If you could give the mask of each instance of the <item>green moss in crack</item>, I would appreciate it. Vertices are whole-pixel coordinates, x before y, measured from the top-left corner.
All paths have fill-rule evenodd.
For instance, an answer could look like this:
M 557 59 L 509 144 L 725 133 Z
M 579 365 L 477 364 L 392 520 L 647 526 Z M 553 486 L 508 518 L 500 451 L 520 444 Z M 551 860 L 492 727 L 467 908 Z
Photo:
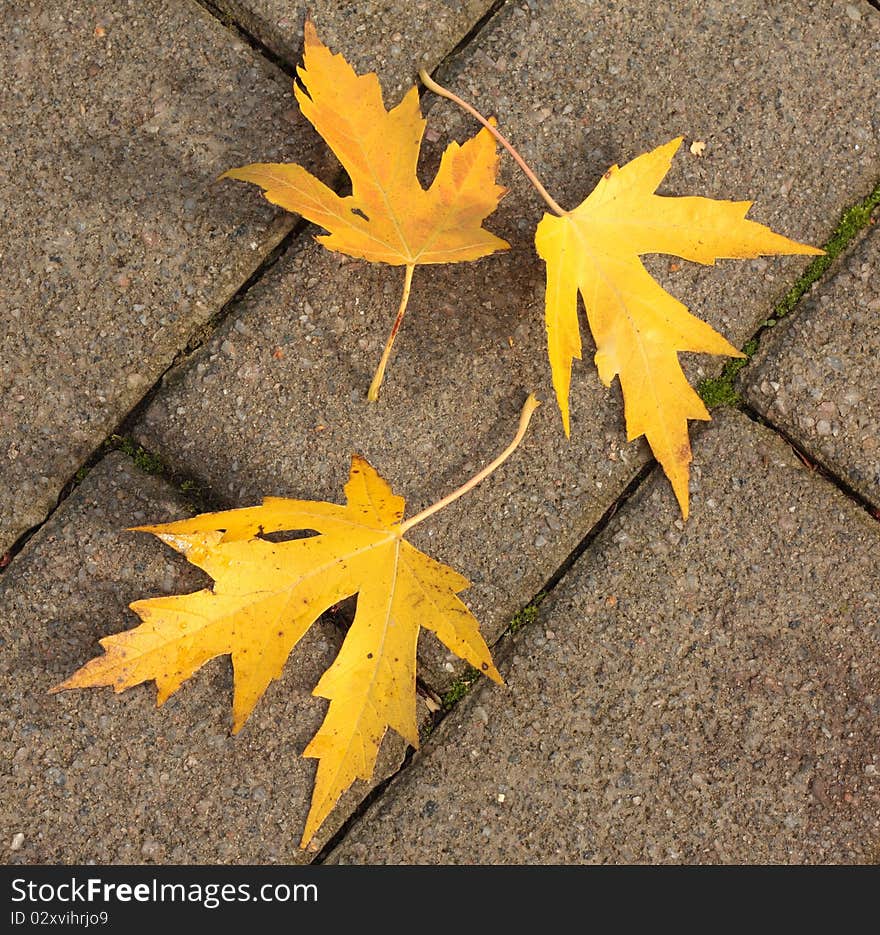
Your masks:
M 206 504 L 202 487 L 196 482 L 190 479 L 184 479 L 177 484 L 178 488 L 183 495 L 185 501 L 195 513 L 212 512 L 212 507 Z M 176 478 L 169 478 L 174 482 Z
M 125 436 L 111 435 L 106 446 L 110 450 L 118 450 L 129 456 L 140 470 L 147 474 L 154 475 L 161 475 L 166 473 L 166 467 L 160 458 L 137 444 L 131 439 Z
M 540 602 L 543 598 L 543 593 L 515 614 L 511 620 L 507 632 L 514 634 L 527 625 L 533 624 L 538 619 Z
M 725 365 L 720 376 L 716 378 L 707 378 L 698 385 L 697 392 L 705 404 L 709 409 L 724 407 L 736 407 L 740 405 L 742 400 L 735 387 L 736 376 L 743 367 L 747 364 L 751 354 L 746 357 L 729 360 Z
M 863 229 L 872 223 L 872 214 L 880 205 L 880 182 L 866 198 L 844 211 L 832 235 L 824 247 L 825 255 L 816 257 L 801 276 L 777 304 L 769 318 L 763 323 L 762 330 L 773 327 L 794 309 L 806 293 L 822 276 L 834 261 Z M 709 409 L 740 406 L 742 400 L 735 386 L 737 375 L 757 351 L 759 335 L 749 340 L 742 349 L 746 359 L 733 359 L 728 361 L 719 377 L 705 379 L 695 388 L 698 394 Z
M 767 324 L 772 326 L 792 311 L 806 292 L 818 281 L 836 259 L 850 244 L 857 235 L 872 222 L 872 214 L 880 205 L 880 181 L 864 200 L 845 210 L 829 240 L 824 246 L 825 254 L 814 259 L 803 274 L 778 304 Z
M 472 667 L 468 666 L 463 675 L 455 681 L 448 691 L 442 696 L 442 711 L 447 711 L 461 700 L 470 690 L 476 681 L 480 678 L 482 673 Z M 541 591 L 533 600 L 514 615 L 505 631 L 505 635 L 516 633 L 525 626 L 532 624 L 538 619 L 540 604 L 546 596 L 546 592 Z
M 476 680 L 480 677 L 481 673 L 473 667 L 468 666 L 463 675 L 457 679 L 446 693 L 442 696 L 442 710 L 447 711 L 467 695 Z

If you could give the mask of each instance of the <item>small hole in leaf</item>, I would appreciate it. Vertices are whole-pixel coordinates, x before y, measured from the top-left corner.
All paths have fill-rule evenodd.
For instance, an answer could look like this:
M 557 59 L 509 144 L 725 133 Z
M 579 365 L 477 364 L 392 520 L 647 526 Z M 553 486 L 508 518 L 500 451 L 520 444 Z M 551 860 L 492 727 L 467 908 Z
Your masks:
M 369 217 L 359 208 L 351 208 L 352 213 L 360 217 L 369 223 Z

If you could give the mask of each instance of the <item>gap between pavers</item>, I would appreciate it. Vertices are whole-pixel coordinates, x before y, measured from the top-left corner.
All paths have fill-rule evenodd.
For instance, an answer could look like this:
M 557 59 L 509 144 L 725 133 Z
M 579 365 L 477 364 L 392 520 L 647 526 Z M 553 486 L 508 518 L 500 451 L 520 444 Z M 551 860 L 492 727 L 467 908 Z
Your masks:
M 494 434 L 496 434 L 499 441 L 503 443 L 507 436 L 507 420 L 504 421 L 504 426 L 501 425 L 499 419 L 498 424 L 498 431 Z M 160 843 L 158 847 L 154 847 L 151 843 L 144 855 L 145 856 L 150 859 L 155 856 L 161 854 L 162 847 L 165 846 Z M 515 413 L 516 405 L 514 405 L 514 400 L 511 398 L 507 400 L 507 403 L 505 415 L 507 416 L 511 416 Z M 616 455 L 618 453 L 615 451 L 616 445 L 616 441 L 608 445 L 612 455 Z M 234 846 L 231 850 L 227 848 L 226 853 L 232 855 L 229 859 L 235 859 L 235 851 Z M 860 132 L 860 128 L 864 125 L 856 122 L 855 128 L 852 132 L 856 134 Z M 381 336 L 375 339 L 377 344 L 381 344 L 381 341 L 384 340 L 384 332 L 381 332 Z M 259 156 L 255 154 L 249 158 L 267 158 L 261 153 Z M 127 851 L 125 845 L 120 845 L 122 851 L 126 852 L 130 852 L 130 847 Z M 451 478 L 452 474 L 456 472 L 451 469 L 447 471 L 447 475 Z M 491 523 L 493 521 L 491 513 L 487 517 L 487 522 Z M 57 773 L 53 773 L 52 782 L 59 778 Z M 548 528 L 552 530 L 552 524 L 549 519 L 547 522 Z M 141 694 L 148 694 L 148 689 L 143 689 Z M 786 229 L 786 232 L 794 234 L 795 232 L 790 229 Z M 587 192 L 583 191 L 579 195 L 578 197 L 582 197 Z M 120 701 L 121 699 L 112 698 L 111 700 L 114 702 Z M 609 419 L 610 422 L 614 422 L 616 426 L 616 419 Z M 140 592 L 137 594 L 132 595 L 132 597 L 141 596 Z M 137 585 L 141 586 L 143 582 L 139 580 Z M 309 490 L 309 495 L 314 495 L 313 491 Z M 546 538 L 542 535 L 539 537 L 545 539 L 545 545 L 546 543 Z M 611 413 L 615 416 L 620 415 L 617 413 Z M 233 345 L 232 350 L 235 351 L 235 347 Z M 856 178 L 856 183 L 860 180 Z M 700 191 L 705 192 L 705 188 Z M 104 635 L 102 630 L 100 635 Z M 81 693 L 84 694 L 93 694 L 91 693 Z M 627 471 L 622 473 L 626 475 Z M 510 15 L 515 15 L 515 12 Z M 146 706 L 151 708 L 151 705 Z M 533 294 L 533 301 L 535 297 Z M 802 233 L 800 236 L 804 236 Z M 531 360 L 535 358 L 529 358 Z M 93 635 L 99 635 L 98 633 Z M 467 467 L 466 463 L 464 466 Z M 525 366 L 529 366 L 528 364 Z M 497 65 L 497 59 L 496 62 Z M 245 328 L 246 331 L 246 325 Z M 537 536 L 536 539 L 537 542 Z M 66 776 L 65 779 L 66 782 Z
M 542 606 L 539 620 L 510 640 L 502 665 L 507 685 L 481 688 L 459 704 L 328 858 L 330 863 L 619 863 L 876 863 L 880 846 L 880 525 L 841 492 L 805 468 L 779 436 L 729 409 L 700 435 L 696 446 L 702 483 L 713 494 L 679 533 L 663 479 L 656 473 L 623 508 Z
M 414 543 L 471 578 L 474 587 L 463 593 L 491 643 L 537 592 L 647 462 L 644 443 L 627 444 L 617 384 L 607 392 L 596 378 L 589 335 L 572 380 L 572 440 L 564 439 L 550 384 L 543 325 L 544 271 L 531 242 L 542 204 L 505 159 L 500 176 L 511 190 L 486 226 L 512 242 L 512 251 L 471 264 L 416 269 L 412 298 L 377 406 L 363 398 L 398 306 L 403 271 L 349 260 L 304 240 L 288 252 L 249 293 L 207 345 L 173 372 L 134 430 L 140 443 L 159 452 L 174 468 L 204 480 L 229 505 L 247 505 L 268 494 L 340 501 L 352 452 L 363 453 L 408 501 L 409 515 L 458 486 L 506 445 L 527 391 L 534 390 L 544 402 L 521 449 L 491 480 L 413 533 Z M 611 162 L 624 161 L 683 132 L 708 143 L 702 159 L 681 148 L 663 191 L 759 200 L 752 216 L 793 237 L 819 244 L 828 237 L 842 209 L 865 191 L 880 166 L 880 147 L 865 104 L 877 76 L 876 59 L 869 54 L 877 33 L 873 10 L 856 24 L 842 6 L 805 10 L 796 3 L 767 6 L 756 1 L 742 5 L 634 4 L 625 9 L 565 2 L 536 5 L 533 11 L 507 4 L 445 69 L 442 80 L 491 113 L 567 207 L 582 200 Z M 648 257 L 648 265 L 668 287 L 736 344 L 751 336 L 808 261 L 800 257 L 724 263 L 709 269 Z M 473 134 L 476 125 L 446 101 L 432 103 L 423 163 L 428 178 L 448 141 Z M 427 638 L 422 649 L 423 675 L 441 692 L 460 668 Z M 684 355 L 689 374 L 696 379 L 724 362 Z M 701 510 L 705 495 L 695 483 L 693 509 Z M 237 197 L 259 199 L 257 191 L 239 191 Z M 826 69 L 832 51 L 840 67 Z
M 109 688 L 77 690 L 49 696 L 48 690 L 102 651 L 97 641 L 140 622 L 127 606 L 132 600 L 210 587 L 209 578 L 150 535 L 126 531 L 128 526 L 183 518 L 193 511 L 183 496 L 161 479 L 144 475 L 120 452 L 105 457 L 23 549 L 0 582 L 0 691 L 3 727 L 0 736 L 0 846 L 7 864 L 154 864 L 306 863 L 316 855 L 298 848 L 311 796 L 315 762 L 300 755 L 322 720 L 326 702 L 311 696 L 312 689 L 339 649 L 340 629 L 325 618 L 316 622 L 291 655 L 280 679 L 270 685 L 239 735 L 231 736 L 232 672 L 228 657 L 208 663 L 158 710 L 152 681 L 115 695 Z M 314 841 L 317 847 L 325 845 L 371 787 L 359 781 L 343 798 Z M 398 769 L 404 754 L 403 740 L 389 733 L 377 762 L 376 782 Z M 423 722 L 428 708 L 418 703 Z
M 153 384 L 193 334 L 220 309 L 292 227 L 295 219 L 258 202 L 237 198 L 213 182 L 224 169 L 257 159 L 297 159 L 324 171 L 332 165 L 293 102 L 289 78 L 231 34 L 193 0 L 106 0 L 77 8 L 58 0 L 10 11 L 4 24 L 2 121 L 0 197 L 6 208 L 2 233 L 0 287 L 4 299 L 0 319 L 0 476 L 0 553 L 52 509 L 64 484 Z
M 880 228 L 869 228 L 841 260 L 837 273 L 816 285 L 791 316 L 777 326 L 762 344 L 753 362 L 739 375 L 740 390 L 756 411 L 780 428 L 806 452 L 876 507 L 880 508 L 880 328 Z
M 398 97 L 416 82 L 420 67 L 430 71 L 459 44 L 492 6 L 491 0 L 457 0 L 453 2 L 387 0 L 381 3 L 339 2 L 335 0 L 316 0 L 306 3 L 299 0 L 210 0 L 211 4 L 239 25 L 285 63 L 294 64 L 301 60 L 303 23 L 308 10 L 323 43 L 345 53 L 346 58 L 359 72 L 376 71 L 388 97 Z

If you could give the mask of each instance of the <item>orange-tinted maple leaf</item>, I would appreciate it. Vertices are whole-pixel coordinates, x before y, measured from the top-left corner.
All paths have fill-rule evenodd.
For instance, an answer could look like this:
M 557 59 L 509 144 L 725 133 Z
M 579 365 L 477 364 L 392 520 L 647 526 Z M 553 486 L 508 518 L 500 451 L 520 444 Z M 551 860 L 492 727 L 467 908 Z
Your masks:
M 299 107 L 343 164 L 352 181 L 352 194 L 342 198 L 298 164 L 259 163 L 227 171 L 223 177 L 252 182 L 262 187 L 268 200 L 302 216 L 331 232 L 317 238 L 326 248 L 365 259 L 395 265 L 433 264 L 473 260 L 510 246 L 481 227 L 483 221 L 494 210 L 505 190 L 495 182 L 498 159 L 493 136 L 485 129 L 463 144 L 449 143 L 430 189 L 423 189 L 415 173 L 426 120 L 421 115 L 417 88 L 412 87 L 396 107 L 386 111 L 376 73 L 358 75 L 341 54 L 335 54 L 322 44 L 310 19 L 305 22 L 304 66 L 297 70 L 305 89 L 294 86 Z
M 269 201 L 299 214 L 330 232 L 316 238 L 328 249 L 370 261 L 406 266 L 403 298 L 368 396 L 375 400 L 408 301 L 414 268 L 418 265 L 471 261 L 510 247 L 507 242 L 481 227 L 486 217 L 494 211 L 505 189 L 495 183 L 498 161 L 493 135 L 485 128 L 462 145 L 452 141 L 444 151 L 435 179 L 426 191 L 415 174 L 426 120 L 421 115 L 417 88 L 412 87 L 397 106 L 387 111 L 376 73 L 358 75 L 341 54 L 334 54 L 321 43 L 311 19 L 305 21 L 304 65 L 297 70 L 304 87 L 294 86 L 300 109 L 337 156 L 351 179 L 352 194 L 343 198 L 298 164 L 258 163 L 227 171 L 221 176 L 259 184 Z

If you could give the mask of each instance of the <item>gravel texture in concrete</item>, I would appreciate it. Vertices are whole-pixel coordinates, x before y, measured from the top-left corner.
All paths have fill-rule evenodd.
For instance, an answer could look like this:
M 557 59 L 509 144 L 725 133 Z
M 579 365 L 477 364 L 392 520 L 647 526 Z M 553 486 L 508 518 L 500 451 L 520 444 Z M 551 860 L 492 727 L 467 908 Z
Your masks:
M 462 40 L 491 6 L 491 0 L 441 0 L 437 2 L 390 0 L 380 3 L 322 0 L 306 3 L 296 0 L 214 0 L 214 5 L 261 42 L 284 62 L 293 65 L 301 60 L 303 21 L 308 10 L 323 42 L 344 52 L 346 58 L 359 72 L 376 71 L 388 98 L 398 98 L 409 87 L 417 82 L 420 67 L 431 71 Z
M 0 741 L 0 841 L 7 864 L 304 863 L 315 855 L 298 847 L 311 796 L 315 761 L 302 758 L 300 754 L 319 726 L 326 703 L 310 693 L 336 652 L 342 632 L 333 622 L 318 621 L 295 650 L 281 678 L 270 686 L 239 735 L 231 736 L 232 675 L 228 657 L 209 662 L 158 710 L 153 682 L 115 694 L 109 689 L 74 690 L 51 696 L 47 691 L 101 651 L 97 640 L 140 622 L 126 606 L 134 600 L 166 593 L 184 593 L 211 584 L 203 574 L 149 534 L 124 531 L 131 525 L 179 519 L 192 511 L 182 496 L 162 480 L 142 474 L 125 455 L 114 453 L 105 458 L 26 546 L 0 578 L 0 694 L 3 714 Z M 359 782 L 343 799 L 314 841 L 321 846 L 360 801 L 368 785 Z M 379 780 L 400 766 L 404 743 L 388 735 L 376 771 Z
M 265 494 L 340 502 L 352 452 L 363 454 L 406 500 L 408 517 L 459 486 L 503 449 L 515 432 L 520 407 L 536 376 L 529 357 L 539 349 L 538 329 L 528 330 L 506 310 L 496 311 L 494 296 L 483 308 L 479 278 L 491 275 L 490 261 L 462 269 L 437 308 L 437 282 L 432 273 L 417 269 L 411 306 L 378 405 L 363 398 L 384 340 L 388 312 L 397 302 L 401 270 L 390 279 L 382 268 L 344 262 L 313 244 L 303 244 L 270 271 L 235 312 L 235 320 L 169 379 L 138 427 L 137 439 L 186 473 L 207 480 L 214 493 L 235 506 L 255 502 Z M 415 545 L 469 577 L 474 586 L 462 594 L 491 641 L 538 590 L 602 511 L 604 489 L 619 490 L 645 457 L 639 446 L 628 446 L 613 413 L 598 406 L 592 429 L 566 442 L 550 402 L 538 409 L 522 447 L 489 480 L 415 529 L 407 536 Z M 456 666 L 444 653 L 433 658 L 431 679 L 437 688 Z M 507 294 L 529 288 L 528 282 L 508 277 L 503 282 Z M 549 402 L 549 386 L 538 382 L 539 396 Z
M 610 163 L 622 164 L 680 134 L 686 139 L 659 193 L 754 201 L 749 217 L 793 238 L 819 246 L 828 237 L 841 212 L 873 187 L 880 172 L 880 108 L 875 91 L 880 79 L 880 13 L 868 4 L 829 0 L 808 5 L 792 0 L 769 5 L 758 0 L 735 4 L 714 0 L 700 4 L 639 2 L 621 5 L 567 0 L 540 0 L 527 4 L 509 3 L 440 77 L 467 100 L 498 118 L 499 124 L 565 209 L 581 203 Z M 647 257 L 647 265 L 664 285 L 735 344 L 741 345 L 764 319 L 766 312 L 810 261 L 808 257 L 720 261 L 714 269 L 666 257 Z M 840 69 L 827 68 L 827 50 L 833 49 Z M 575 369 L 574 379 L 588 379 L 586 363 Z M 693 142 L 706 143 L 701 156 L 689 151 Z M 692 373 L 708 359 L 689 357 Z
M 683 528 L 657 476 L 629 501 L 553 592 L 535 624 L 529 624 L 506 645 L 502 667 L 508 686 L 481 688 L 458 705 L 397 780 L 350 830 L 330 861 L 368 863 L 876 863 L 880 849 L 880 586 L 880 525 L 832 486 L 807 470 L 779 436 L 728 410 L 698 437 L 696 510 Z
M 288 77 L 256 54 L 192 0 L 104 0 L 86 5 L 50 2 L 4 6 L 0 104 L 0 197 L 5 209 L 0 244 L 0 395 L 4 400 L 0 418 L 0 554 L 25 529 L 43 520 L 65 482 L 155 381 L 189 339 L 241 285 L 295 220 L 214 181 L 223 170 L 262 157 L 329 165 L 321 150 L 315 160 L 316 138 L 294 104 Z
M 763 343 L 754 361 L 740 376 L 741 389 L 754 408 L 783 430 L 808 453 L 880 509 L 880 358 L 877 353 L 877 336 L 880 331 L 880 229 L 874 228 L 843 258 L 835 274 L 816 285 L 790 318 L 775 328 Z
M 273 493 L 338 500 L 352 450 L 364 453 L 416 510 L 458 485 L 506 444 L 525 393 L 533 389 L 545 402 L 523 447 L 493 479 L 415 533 L 423 547 L 474 580 L 466 595 L 491 642 L 538 590 L 647 461 L 644 443 L 627 444 L 618 386 L 606 391 L 595 376 L 590 338 L 572 376 L 572 441 L 564 439 L 550 384 L 543 324 L 544 269 L 532 246 L 543 204 L 506 159 L 501 180 L 512 189 L 486 225 L 511 243 L 512 250 L 475 263 L 419 268 L 378 406 L 363 399 L 397 308 L 403 271 L 346 259 L 305 241 L 288 251 L 252 290 L 208 343 L 173 373 L 137 428 L 140 441 L 235 505 Z M 708 144 L 701 158 L 682 147 L 663 192 L 759 200 L 751 215 L 790 236 L 819 244 L 829 235 L 841 209 L 861 195 L 880 168 L 880 147 L 868 104 L 877 81 L 878 14 L 866 4 L 855 21 L 844 4 L 723 4 L 595 4 L 556 2 L 506 5 L 446 68 L 444 81 L 492 113 L 566 207 L 582 200 L 611 162 L 622 162 L 681 133 Z M 736 343 L 752 333 L 807 262 L 801 257 L 722 262 L 713 269 L 648 257 L 649 266 L 672 291 Z M 447 142 L 473 134 L 477 125 L 447 101 L 433 100 L 423 162 L 429 179 Z M 684 355 L 692 378 L 708 373 L 709 361 Z M 430 679 L 442 679 L 451 659 L 432 659 Z M 827 69 L 829 50 L 839 65 Z

